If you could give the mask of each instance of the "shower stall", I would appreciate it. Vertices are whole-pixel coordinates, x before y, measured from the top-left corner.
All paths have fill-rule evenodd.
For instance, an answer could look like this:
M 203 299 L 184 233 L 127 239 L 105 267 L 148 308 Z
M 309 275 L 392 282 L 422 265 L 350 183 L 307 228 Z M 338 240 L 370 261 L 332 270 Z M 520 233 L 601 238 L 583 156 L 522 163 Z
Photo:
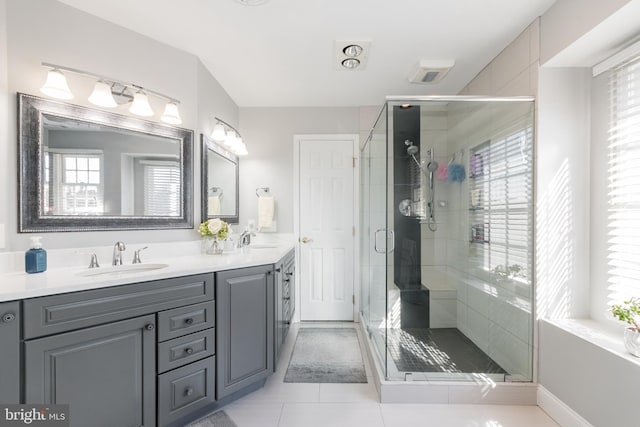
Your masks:
M 386 381 L 478 380 L 531 382 L 533 375 L 533 319 L 534 285 L 533 235 L 534 107 L 532 98 L 424 97 L 400 97 L 387 99 L 367 140 L 361 145 L 360 180 L 360 265 L 362 318 L 375 358 Z

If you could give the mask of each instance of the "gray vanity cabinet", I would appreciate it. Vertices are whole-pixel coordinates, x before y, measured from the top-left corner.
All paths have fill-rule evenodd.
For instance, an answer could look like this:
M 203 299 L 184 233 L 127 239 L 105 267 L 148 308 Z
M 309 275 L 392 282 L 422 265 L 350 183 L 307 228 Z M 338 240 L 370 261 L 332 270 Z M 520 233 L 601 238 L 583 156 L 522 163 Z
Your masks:
M 284 342 L 289 330 L 293 315 L 295 298 L 294 299 L 295 279 L 295 251 L 292 250 L 276 264 L 275 273 L 276 271 L 275 282 L 275 343 L 274 350 L 275 356 L 274 369 L 278 361 Z
M 15 301 L 12 302 L 0 303 L 0 403 L 9 404 L 15 404 L 20 403 L 20 333 L 19 302 Z
M 234 393 L 258 381 L 266 379 L 272 373 L 274 361 L 274 282 L 273 265 L 267 265 L 220 272 L 216 273 L 216 318 L 217 340 L 216 344 L 217 380 L 217 396 L 218 400 Z
M 70 426 L 85 427 L 141 426 L 152 427 L 156 424 L 155 368 L 156 344 L 155 315 L 147 315 L 127 320 L 37 339 L 25 341 L 25 397 L 27 403 L 70 404 Z

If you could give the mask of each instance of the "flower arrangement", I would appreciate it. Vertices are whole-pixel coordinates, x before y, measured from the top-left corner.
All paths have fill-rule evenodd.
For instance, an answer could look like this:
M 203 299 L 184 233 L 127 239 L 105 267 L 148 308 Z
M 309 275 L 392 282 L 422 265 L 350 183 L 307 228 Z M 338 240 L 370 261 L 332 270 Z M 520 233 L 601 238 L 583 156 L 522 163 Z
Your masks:
M 215 218 L 204 222 L 199 225 L 198 231 L 202 237 L 212 237 L 218 240 L 225 240 L 228 236 L 230 232 L 229 224 L 219 218 Z
M 640 298 L 636 297 L 633 297 L 622 304 L 613 305 L 610 310 L 617 319 L 630 325 L 630 329 L 632 329 L 636 332 L 640 333 Z

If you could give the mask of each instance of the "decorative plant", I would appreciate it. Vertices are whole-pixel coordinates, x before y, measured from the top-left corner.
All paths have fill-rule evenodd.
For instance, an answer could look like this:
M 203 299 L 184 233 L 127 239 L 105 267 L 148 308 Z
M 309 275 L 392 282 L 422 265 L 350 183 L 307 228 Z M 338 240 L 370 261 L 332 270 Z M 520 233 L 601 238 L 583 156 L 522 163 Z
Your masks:
M 225 240 L 228 236 L 230 232 L 230 226 L 224 221 L 216 218 L 204 222 L 199 225 L 198 231 L 202 237 L 213 237 L 219 240 Z
M 621 304 L 613 305 L 610 310 L 617 319 L 630 325 L 630 329 L 640 333 L 640 298 L 636 297 L 633 297 L 627 301 L 625 301 Z

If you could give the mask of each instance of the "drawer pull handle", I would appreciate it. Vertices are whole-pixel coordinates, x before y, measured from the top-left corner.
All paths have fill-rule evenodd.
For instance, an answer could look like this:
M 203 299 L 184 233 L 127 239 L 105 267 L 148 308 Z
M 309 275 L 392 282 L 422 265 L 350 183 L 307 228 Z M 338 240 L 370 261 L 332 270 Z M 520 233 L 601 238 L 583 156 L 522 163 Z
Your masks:
M 192 395 L 194 391 L 193 388 L 189 387 L 187 387 L 184 392 L 185 397 L 186 396 L 190 396 Z
M 281 272 L 281 268 L 276 268 L 275 271 L 279 273 Z
M 193 354 L 193 348 L 189 347 L 188 347 L 184 349 L 185 353 L 189 355 Z
M 287 276 L 291 276 L 294 274 L 291 272 L 286 272 L 285 275 Z
M 2 316 L 2 321 L 5 323 L 9 323 L 16 319 L 14 318 L 16 317 L 14 313 L 7 313 Z
M 283 300 L 290 300 L 290 297 L 284 297 Z
M 183 321 L 188 325 L 192 325 L 194 323 L 194 319 L 192 318 L 187 318 Z
M 149 331 L 151 331 L 155 329 L 155 325 L 152 323 L 148 323 L 150 324 L 145 325 L 145 329 Z

